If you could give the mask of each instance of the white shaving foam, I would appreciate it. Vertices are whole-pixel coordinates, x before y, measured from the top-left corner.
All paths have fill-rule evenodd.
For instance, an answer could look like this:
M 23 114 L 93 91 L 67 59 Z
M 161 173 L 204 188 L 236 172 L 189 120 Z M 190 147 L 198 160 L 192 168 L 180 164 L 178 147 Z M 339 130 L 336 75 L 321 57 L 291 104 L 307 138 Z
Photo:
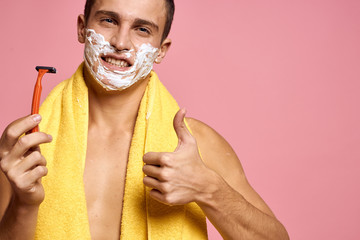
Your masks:
M 111 53 L 119 53 L 119 50 L 112 46 L 105 39 L 103 35 L 97 33 L 92 29 L 86 29 L 86 39 L 84 53 L 84 57 L 85 63 L 93 76 L 106 90 L 122 90 L 128 88 L 138 81 L 147 77 L 153 68 L 153 64 L 158 55 L 159 50 L 148 43 L 140 46 L 136 52 L 134 63 L 128 71 L 119 71 L 110 69 L 102 65 L 101 55 L 105 55 Z M 121 53 L 125 55 L 126 58 L 131 58 L 132 54 L 135 50 L 131 49 L 132 50 L 121 51 Z

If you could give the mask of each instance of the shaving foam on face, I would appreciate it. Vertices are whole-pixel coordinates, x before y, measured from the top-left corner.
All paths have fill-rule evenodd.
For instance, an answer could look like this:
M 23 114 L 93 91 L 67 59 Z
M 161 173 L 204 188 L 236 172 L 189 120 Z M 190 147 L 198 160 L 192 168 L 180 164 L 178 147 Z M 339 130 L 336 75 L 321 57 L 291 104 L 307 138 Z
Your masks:
M 152 70 L 153 64 L 158 55 L 159 50 L 148 43 L 140 45 L 135 54 L 135 59 L 134 63 L 129 70 L 121 71 L 110 69 L 103 65 L 101 57 L 111 53 L 119 53 L 119 50 L 112 46 L 105 39 L 103 35 L 97 33 L 92 29 L 86 29 L 86 37 L 84 53 L 84 57 L 85 63 L 94 78 L 107 90 L 122 90 L 128 88 L 138 81 L 147 77 Z M 131 50 L 121 51 L 121 52 L 127 59 L 131 58 L 134 51 L 132 48 Z

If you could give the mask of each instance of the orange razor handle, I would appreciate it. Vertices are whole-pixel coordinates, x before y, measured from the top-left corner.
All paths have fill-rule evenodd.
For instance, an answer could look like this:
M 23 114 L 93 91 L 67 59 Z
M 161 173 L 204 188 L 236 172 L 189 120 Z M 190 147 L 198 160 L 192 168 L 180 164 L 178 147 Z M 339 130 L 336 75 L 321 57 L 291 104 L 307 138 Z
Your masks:
M 41 96 L 42 88 L 42 83 L 41 85 L 42 78 L 45 74 L 46 73 L 56 73 L 56 69 L 52 67 L 49 67 L 37 66 L 36 69 L 38 72 L 37 80 L 35 85 L 34 90 L 32 102 L 32 105 L 31 114 L 37 114 L 39 113 L 39 109 Z M 38 126 L 36 126 L 27 133 L 29 133 L 38 132 L 39 130 Z

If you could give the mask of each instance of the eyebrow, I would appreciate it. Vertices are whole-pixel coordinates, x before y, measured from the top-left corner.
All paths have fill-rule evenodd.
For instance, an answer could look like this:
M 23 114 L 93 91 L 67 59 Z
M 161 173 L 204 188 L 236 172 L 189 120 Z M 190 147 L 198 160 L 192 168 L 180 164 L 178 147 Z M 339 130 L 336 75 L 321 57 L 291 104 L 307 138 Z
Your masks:
M 136 25 L 146 25 L 150 27 L 156 29 L 154 30 L 159 31 L 159 26 L 153 22 L 151 21 L 146 20 L 138 18 L 136 18 L 133 24 Z
M 97 11 L 96 10 L 95 15 L 96 17 L 100 15 L 105 15 L 113 18 L 118 19 L 120 18 L 118 14 L 114 12 L 110 11 L 101 10 Z
M 151 21 L 139 18 L 136 18 L 133 23 L 133 25 L 137 26 L 140 25 L 145 25 L 155 29 L 157 31 L 159 31 L 159 26 L 155 23 Z M 101 15 L 105 15 L 113 18 L 117 20 L 121 19 L 120 18 L 119 14 L 116 13 L 116 12 L 101 10 L 95 12 L 95 17 L 97 17 Z

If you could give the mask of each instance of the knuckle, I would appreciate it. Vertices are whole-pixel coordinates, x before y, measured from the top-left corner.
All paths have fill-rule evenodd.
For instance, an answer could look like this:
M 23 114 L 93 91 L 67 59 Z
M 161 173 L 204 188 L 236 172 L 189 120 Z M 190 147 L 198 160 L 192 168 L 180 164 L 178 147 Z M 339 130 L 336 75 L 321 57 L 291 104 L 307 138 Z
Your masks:
M 34 151 L 31 155 L 31 160 L 32 160 L 34 164 L 42 166 L 46 166 L 47 164 L 47 162 L 43 155 L 38 151 Z
M 162 165 L 168 165 L 170 163 L 171 159 L 171 158 L 170 154 L 166 153 L 165 153 L 161 155 L 159 160 Z
M 27 147 L 28 143 L 29 145 L 29 140 L 27 136 L 24 136 L 18 139 L 18 144 L 23 147 Z
M 18 181 L 17 175 L 15 171 L 12 169 L 8 169 L 10 170 L 6 171 L 6 176 L 7 174 L 8 179 L 14 182 Z
M 6 158 L 2 159 L 0 162 L 0 167 L 1 169 L 5 174 L 8 170 L 8 161 L 7 163 Z
M 170 204 L 168 205 L 173 205 L 174 203 L 174 199 L 172 195 L 170 194 L 164 194 L 164 199 L 165 203 Z
M 14 178 L 16 179 L 12 179 L 14 180 L 12 181 L 17 189 L 21 189 L 21 190 L 26 188 L 26 183 L 19 178 Z
M 9 150 L 7 149 L 8 147 L 6 146 L 6 142 L 5 144 L 2 138 L 0 141 L 0 161 L 4 159 L 9 153 Z
M 161 189 L 163 193 L 167 193 L 171 192 L 172 187 L 171 186 L 171 185 L 167 183 L 163 183 L 161 187 Z
M 169 171 L 168 171 L 165 169 L 163 169 L 159 174 L 160 178 L 165 181 L 171 180 L 170 179 L 170 175 Z
M 18 136 L 16 131 L 11 125 L 7 127 L 4 134 L 5 134 L 5 138 L 8 140 L 13 140 L 18 138 Z

